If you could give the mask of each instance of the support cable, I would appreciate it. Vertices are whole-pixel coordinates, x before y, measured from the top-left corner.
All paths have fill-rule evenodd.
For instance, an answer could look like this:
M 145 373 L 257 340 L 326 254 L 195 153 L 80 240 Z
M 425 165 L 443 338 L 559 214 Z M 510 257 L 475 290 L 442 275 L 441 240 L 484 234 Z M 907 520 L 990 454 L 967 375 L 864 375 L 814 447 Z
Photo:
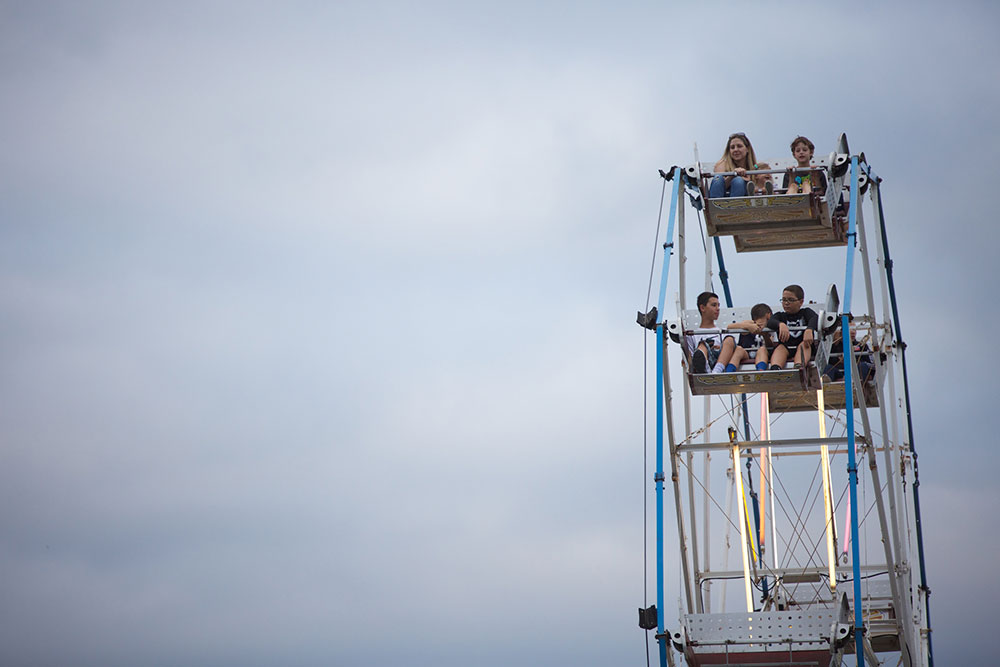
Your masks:
M 906 346 L 902 337 L 893 277 L 893 263 L 890 256 L 880 187 L 876 187 L 877 203 L 879 211 L 881 239 L 885 261 L 885 265 L 897 345 L 900 350 L 904 396 L 904 405 L 910 449 L 912 455 L 914 479 L 912 483 L 920 578 L 920 586 L 926 595 L 924 600 L 927 631 L 928 665 L 933 667 L 932 635 L 929 602 L 931 592 L 927 584 L 919 495 L 919 478 L 917 456 L 915 449 L 914 436 L 910 403 L 908 377 L 905 352 Z M 882 180 L 875 177 L 878 183 Z
M 643 334 L 643 470 L 642 485 L 643 509 L 643 609 L 648 609 L 648 502 L 646 488 L 648 469 L 648 341 L 648 330 L 644 329 Z M 644 312 L 648 312 L 656 260 L 656 250 L 658 243 L 667 181 L 664 179 L 662 188 L 653 247 L 654 247 Z M 644 632 L 646 648 L 645 648 L 647 667 L 650 667 L 649 644 L 649 632 Z M 657 611 L 662 614 L 662 609 Z
M 645 307 L 646 311 L 648 312 L 651 295 L 652 285 L 656 262 L 657 248 L 659 241 L 659 234 L 665 198 L 666 185 L 667 181 L 664 180 L 661 192 L 661 196 L 657 218 L 656 233 L 654 238 L 653 251 L 653 256 L 651 262 L 651 266 L 646 298 Z

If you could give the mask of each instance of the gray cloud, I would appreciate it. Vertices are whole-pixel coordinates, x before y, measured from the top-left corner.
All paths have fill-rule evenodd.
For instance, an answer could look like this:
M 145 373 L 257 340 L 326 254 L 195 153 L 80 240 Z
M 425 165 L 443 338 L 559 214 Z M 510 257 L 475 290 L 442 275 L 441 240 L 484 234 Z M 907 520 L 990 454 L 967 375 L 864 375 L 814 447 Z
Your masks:
M 996 85 L 952 64 L 997 61 L 989 4 L 948 12 L 939 8 L 800 10 L 793 24 L 763 12 L 733 24 L 722 6 L 671 11 L 649 4 L 470 7 L 448 3 L 270 7 L 218 3 L 205 8 L 58 4 L 0 9 L 0 267 L 1 430 L 0 568 L 4 570 L 0 657 L 17 664 L 607 664 L 643 662 L 644 640 L 633 615 L 642 601 L 642 333 L 631 320 L 644 305 L 660 186 L 655 169 L 690 162 L 695 141 L 704 160 L 715 159 L 728 132 L 746 130 L 762 155 L 785 155 L 790 137 L 802 131 L 826 151 L 842 130 L 882 176 L 913 387 L 938 659 L 972 665 L 989 654 L 980 572 L 992 541 L 989 521 L 953 519 L 997 500 L 986 466 L 969 465 L 988 445 L 989 384 L 942 352 L 939 320 L 997 325 L 980 267 L 991 267 L 992 220 L 968 192 L 988 192 L 992 173 L 974 168 L 953 184 L 952 164 L 971 165 L 996 142 L 982 131 L 998 106 Z M 792 254 L 772 264 L 734 252 L 725 244 L 736 301 L 772 300 L 787 282 L 801 282 L 812 297 L 843 278 L 843 250 Z M 799 82 L 787 73 L 790 52 L 829 43 L 837 58 L 817 55 L 817 73 Z M 738 42 L 759 49 L 759 72 L 729 54 Z M 700 277 L 700 239 L 689 216 L 691 272 Z M 919 61 L 911 56 L 915 33 L 940 55 Z

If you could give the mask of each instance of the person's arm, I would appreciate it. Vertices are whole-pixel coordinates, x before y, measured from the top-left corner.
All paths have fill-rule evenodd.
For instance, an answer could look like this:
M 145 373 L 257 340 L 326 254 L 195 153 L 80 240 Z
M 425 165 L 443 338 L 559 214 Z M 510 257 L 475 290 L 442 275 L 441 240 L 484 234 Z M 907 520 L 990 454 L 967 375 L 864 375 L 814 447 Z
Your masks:
M 785 342 L 788 340 L 790 333 L 787 324 L 780 319 L 778 313 L 774 313 L 767 323 L 767 328 L 777 332 L 778 341 Z
M 748 320 L 729 324 L 726 328 L 728 330 L 733 330 L 735 329 L 748 331 L 754 334 L 760 333 L 760 327 L 752 320 Z
M 806 326 L 813 330 L 818 330 L 819 326 L 818 313 L 809 307 L 804 309 L 806 317 Z
M 713 168 L 713 172 L 718 172 L 724 170 L 724 164 L 722 159 L 715 164 Z M 732 176 L 725 176 L 724 181 L 727 188 L 728 188 L 732 180 Z
M 810 308 L 804 308 L 806 328 L 803 334 L 803 342 L 811 344 L 815 338 L 815 333 L 818 329 L 818 314 Z

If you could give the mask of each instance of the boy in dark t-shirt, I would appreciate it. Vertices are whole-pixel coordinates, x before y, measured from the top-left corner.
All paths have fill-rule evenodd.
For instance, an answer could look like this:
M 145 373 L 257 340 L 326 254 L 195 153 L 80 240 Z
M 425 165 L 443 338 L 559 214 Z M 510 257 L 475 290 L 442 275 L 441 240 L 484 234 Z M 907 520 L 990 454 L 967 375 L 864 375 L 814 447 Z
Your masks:
M 767 370 L 768 364 L 769 349 L 774 347 L 776 340 L 773 333 L 764 330 L 773 313 L 768 304 L 758 303 L 751 310 L 751 320 L 739 322 L 728 325 L 727 329 L 745 330 L 749 333 L 742 333 L 739 338 L 732 359 L 726 368 L 726 372 L 732 372 L 737 370 L 743 362 L 750 360 L 752 355 L 757 370 Z
M 782 343 L 776 347 L 771 357 L 771 370 L 782 370 L 790 353 L 794 354 L 794 363 L 797 368 L 810 362 L 813 341 L 818 325 L 818 313 L 807 307 L 803 309 L 804 292 L 799 285 L 793 284 L 784 288 L 781 300 L 783 312 L 775 313 L 767 323 L 767 328 L 777 331 L 778 340 Z M 789 327 L 806 327 L 805 329 L 793 330 Z

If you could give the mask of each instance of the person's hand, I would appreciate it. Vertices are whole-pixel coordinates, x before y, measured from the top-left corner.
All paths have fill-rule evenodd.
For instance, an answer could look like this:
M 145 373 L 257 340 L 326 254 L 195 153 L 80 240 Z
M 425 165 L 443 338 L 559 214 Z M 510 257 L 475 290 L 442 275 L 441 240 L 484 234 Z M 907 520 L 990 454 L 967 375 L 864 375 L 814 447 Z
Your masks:
M 806 329 L 803 336 L 803 342 L 808 343 L 812 343 L 814 338 L 812 329 Z
M 781 342 L 785 342 L 789 339 L 790 333 L 788 327 L 785 323 L 779 323 L 778 337 Z
M 754 334 L 758 334 L 762 331 L 762 327 L 761 327 L 755 323 L 751 323 L 749 327 L 748 328 L 749 332 Z
M 746 169 L 738 167 L 734 169 L 736 175 L 741 177 L 745 177 L 746 173 Z

